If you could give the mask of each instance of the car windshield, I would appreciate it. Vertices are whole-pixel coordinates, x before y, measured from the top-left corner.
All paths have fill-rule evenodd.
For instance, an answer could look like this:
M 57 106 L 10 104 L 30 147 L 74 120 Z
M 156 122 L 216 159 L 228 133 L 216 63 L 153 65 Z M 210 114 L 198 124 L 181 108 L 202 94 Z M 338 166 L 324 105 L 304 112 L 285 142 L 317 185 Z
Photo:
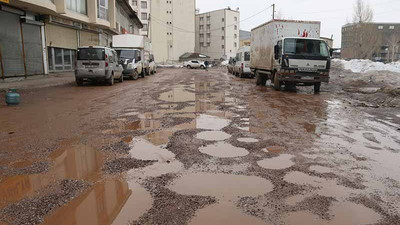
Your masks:
M 117 50 L 118 55 L 120 59 L 136 59 L 139 55 L 139 51 L 135 50 Z
M 78 50 L 77 59 L 80 60 L 105 60 L 105 49 L 97 48 L 81 48 L 79 49 Z
M 329 55 L 327 46 L 325 42 L 323 41 L 318 40 L 302 39 L 297 39 L 294 38 L 290 39 L 285 39 L 284 44 L 284 54 L 302 55 L 315 56 L 319 56 L 328 57 Z

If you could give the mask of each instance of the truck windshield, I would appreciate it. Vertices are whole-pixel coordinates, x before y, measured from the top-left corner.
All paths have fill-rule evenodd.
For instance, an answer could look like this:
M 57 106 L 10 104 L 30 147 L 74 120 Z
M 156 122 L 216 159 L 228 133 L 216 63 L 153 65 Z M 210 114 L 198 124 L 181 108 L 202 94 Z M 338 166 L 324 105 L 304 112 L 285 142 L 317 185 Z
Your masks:
M 135 50 L 117 50 L 117 53 L 120 59 L 136 59 L 139 55 L 139 51 Z
M 245 52 L 244 55 L 244 61 L 250 61 L 250 52 Z
M 97 48 L 80 48 L 79 50 L 78 48 L 77 60 L 105 60 L 105 49 Z
M 292 38 L 294 39 L 285 39 L 284 44 L 284 53 L 287 54 L 301 55 L 316 56 L 328 57 L 329 55 L 327 46 L 325 42 L 323 41 L 318 40 L 302 39 L 298 39 Z

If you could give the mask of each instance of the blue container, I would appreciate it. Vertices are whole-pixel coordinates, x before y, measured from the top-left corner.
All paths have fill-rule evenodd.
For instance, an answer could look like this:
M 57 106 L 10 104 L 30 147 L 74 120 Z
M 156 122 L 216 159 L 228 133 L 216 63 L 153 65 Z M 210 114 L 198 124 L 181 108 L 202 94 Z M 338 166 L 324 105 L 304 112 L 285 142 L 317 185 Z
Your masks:
M 6 101 L 7 105 L 11 106 L 14 105 L 18 105 L 20 102 L 20 94 L 16 92 L 18 91 L 15 89 L 9 89 L 6 95 Z

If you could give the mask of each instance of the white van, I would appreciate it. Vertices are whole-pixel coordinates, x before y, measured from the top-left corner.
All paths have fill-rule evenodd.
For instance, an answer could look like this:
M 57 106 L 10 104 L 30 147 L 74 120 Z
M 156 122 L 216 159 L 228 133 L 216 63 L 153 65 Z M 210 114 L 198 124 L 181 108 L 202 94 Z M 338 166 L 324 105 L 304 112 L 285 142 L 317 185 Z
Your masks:
M 240 78 L 247 77 L 252 77 L 254 76 L 250 68 L 250 46 L 243 46 L 238 49 L 235 60 L 236 61 L 234 66 L 233 69 L 233 73 L 235 76 L 239 76 Z
M 79 86 L 83 85 L 83 82 L 88 80 L 105 81 L 110 85 L 114 85 L 114 79 L 117 79 L 121 82 L 123 82 L 123 78 L 122 74 L 123 68 L 118 62 L 118 57 L 116 51 L 110 48 L 97 46 L 87 46 L 83 47 L 79 47 L 77 51 L 77 58 L 75 72 L 75 76 L 77 85 Z

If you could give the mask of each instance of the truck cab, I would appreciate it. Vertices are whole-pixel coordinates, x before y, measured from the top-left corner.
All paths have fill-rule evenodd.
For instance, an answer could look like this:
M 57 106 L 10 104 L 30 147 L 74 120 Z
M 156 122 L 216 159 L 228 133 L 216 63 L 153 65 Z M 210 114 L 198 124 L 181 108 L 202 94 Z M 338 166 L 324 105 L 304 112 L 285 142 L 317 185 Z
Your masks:
M 119 63 L 123 66 L 123 75 L 124 77 L 128 77 L 135 80 L 138 79 L 140 74 L 143 74 L 143 64 L 141 56 L 142 54 L 141 50 L 137 49 L 121 48 L 117 48 L 115 49 L 118 54 L 119 59 Z
M 314 91 L 319 93 L 321 82 L 329 82 L 329 73 L 331 62 L 331 56 L 329 48 L 326 42 L 323 39 L 296 37 L 286 37 L 281 39 L 280 39 L 274 47 L 274 73 L 271 79 L 274 83 L 275 89 L 280 90 L 282 85 L 289 86 L 309 86 L 314 85 Z

